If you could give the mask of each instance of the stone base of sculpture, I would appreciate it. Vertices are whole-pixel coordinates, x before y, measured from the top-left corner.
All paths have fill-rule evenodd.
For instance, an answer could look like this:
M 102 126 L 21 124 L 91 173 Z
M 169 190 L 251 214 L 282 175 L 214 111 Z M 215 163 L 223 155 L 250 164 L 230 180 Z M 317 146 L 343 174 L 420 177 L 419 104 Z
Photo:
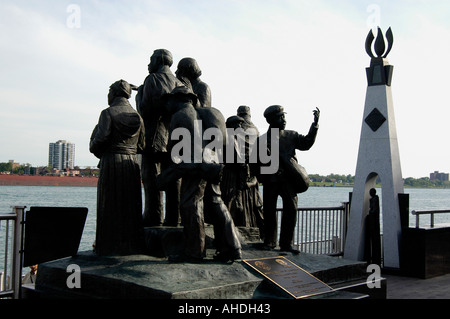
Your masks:
M 80 252 L 76 256 L 40 264 L 36 286 L 36 294 L 41 298 L 90 299 L 292 299 L 288 294 L 253 270 L 240 260 L 231 263 L 222 263 L 214 260 L 213 237 L 212 227 L 207 227 L 207 257 L 201 262 L 170 263 L 166 256 L 181 250 L 182 227 L 155 227 L 146 229 L 146 237 L 152 244 L 147 246 L 152 255 L 108 256 L 98 256 L 93 252 Z M 368 275 L 365 263 L 352 261 L 336 257 L 300 253 L 282 252 L 276 249 L 269 251 L 258 249 L 257 230 L 249 229 L 239 229 L 243 245 L 242 258 L 249 259 L 284 256 L 317 278 L 338 290 L 319 297 L 322 298 L 353 298 L 368 297 L 385 298 L 386 293 L 385 281 L 380 289 L 368 289 L 366 282 Z M 72 278 L 75 274 L 67 270 L 70 265 L 76 265 L 80 267 L 79 288 L 73 286 Z

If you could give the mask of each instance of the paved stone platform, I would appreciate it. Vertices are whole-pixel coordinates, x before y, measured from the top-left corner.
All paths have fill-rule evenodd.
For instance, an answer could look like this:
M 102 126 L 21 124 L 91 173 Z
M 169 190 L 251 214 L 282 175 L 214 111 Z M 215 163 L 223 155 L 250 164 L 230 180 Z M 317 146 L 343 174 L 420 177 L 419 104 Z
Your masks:
M 434 299 L 450 299 L 450 274 L 435 277 L 426 279 L 403 276 L 388 274 L 383 274 L 387 282 L 387 294 L 386 298 L 389 299 L 427 300 Z

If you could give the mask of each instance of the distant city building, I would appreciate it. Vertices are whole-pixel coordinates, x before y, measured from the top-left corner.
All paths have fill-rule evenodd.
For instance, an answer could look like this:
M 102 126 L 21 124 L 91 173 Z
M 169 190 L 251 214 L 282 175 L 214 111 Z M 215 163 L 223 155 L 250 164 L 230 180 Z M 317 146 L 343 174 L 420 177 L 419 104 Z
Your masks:
M 21 164 L 17 163 L 13 160 L 9 160 L 9 162 L 11 165 L 11 169 L 14 170 L 14 169 L 19 167 L 20 165 Z
M 430 180 L 433 181 L 437 180 L 444 181 L 449 181 L 449 174 L 447 173 L 441 173 L 437 171 L 433 172 L 435 173 L 430 173 Z
M 49 143 L 49 166 L 51 166 L 55 169 L 59 170 L 70 169 L 74 169 L 75 151 L 75 144 L 68 142 L 70 141 L 60 140 L 55 143 Z

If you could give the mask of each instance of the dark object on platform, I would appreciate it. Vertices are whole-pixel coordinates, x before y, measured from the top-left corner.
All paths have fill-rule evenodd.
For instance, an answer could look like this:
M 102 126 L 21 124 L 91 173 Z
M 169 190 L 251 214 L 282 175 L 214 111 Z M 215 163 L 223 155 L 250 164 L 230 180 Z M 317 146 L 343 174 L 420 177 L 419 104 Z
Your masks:
M 265 110 L 264 116 L 269 124 L 269 128 L 266 134 L 261 137 L 257 140 L 258 149 L 265 149 L 268 154 L 275 154 L 274 145 L 271 145 L 273 131 L 278 132 L 278 150 L 279 154 L 278 159 L 279 166 L 276 172 L 272 174 L 262 174 L 259 168 L 260 164 L 256 164 L 254 169 L 258 174 L 258 180 L 263 183 L 264 223 L 265 232 L 264 239 L 266 246 L 274 248 L 277 244 L 277 204 L 278 196 L 282 197 L 283 205 L 283 209 L 281 223 L 279 245 L 281 249 L 289 249 L 293 239 L 294 229 L 296 224 L 298 200 L 297 193 L 306 191 L 309 179 L 305 170 L 298 164 L 296 156 L 296 150 L 307 151 L 314 145 L 318 129 L 318 123 L 320 115 L 320 111 L 317 107 L 313 112 L 314 116 L 314 120 L 307 135 L 302 135 L 295 131 L 289 130 L 285 130 L 286 124 L 284 108 L 279 105 L 272 105 Z
M 248 260 L 242 260 L 245 263 L 286 292 L 292 297 L 297 299 L 331 293 L 333 289 L 329 286 L 312 275 L 284 256 L 271 257 L 273 258 L 268 257 Z
M 142 252 L 144 245 L 144 239 L 142 215 L 142 198 L 140 169 L 138 161 L 137 154 L 143 152 L 145 145 L 145 133 L 143 120 L 137 112 L 133 109 L 128 100 L 131 95 L 131 87 L 126 81 L 120 80 L 111 85 L 107 100 L 110 106 L 102 111 L 97 125 L 92 134 L 90 145 L 90 151 L 100 158 L 100 172 L 97 189 L 97 211 L 96 242 L 95 251 L 100 255 L 119 254 L 123 255 Z
M 409 194 L 400 193 L 398 194 L 400 213 L 400 217 L 401 225 L 402 229 L 410 227 L 409 226 Z
M 136 96 L 136 102 L 137 110 L 144 120 L 146 136 L 146 147 L 142 157 L 141 171 L 144 188 L 145 203 L 144 207 L 143 218 L 145 227 L 165 225 L 172 226 L 177 226 L 179 219 L 179 195 L 180 181 L 174 180 L 165 191 L 166 198 L 165 205 L 165 221 L 164 218 L 163 193 L 156 185 L 156 177 L 164 169 L 170 165 L 170 155 L 167 151 L 167 144 L 169 140 L 169 126 L 171 118 L 166 108 L 166 100 L 161 98 L 166 94 L 170 93 L 174 88 L 183 84 L 175 76 L 170 69 L 173 63 L 173 58 L 171 52 L 165 49 L 156 49 L 150 57 L 150 61 L 148 68 L 149 73 L 144 82 L 138 89 L 138 93 Z
M 450 273 L 450 243 L 450 227 L 444 227 L 442 228 L 403 228 L 402 233 L 402 251 L 400 263 L 402 272 L 406 275 L 425 279 Z
M 262 197 L 259 191 L 258 179 L 252 174 L 249 164 L 249 153 L 251 148 L 259 135 L 258 131 L 251 121 L 250 112 L 250 108 L 246 106 L 240 106 L 237 112 L 239 116 L 232 116 L 227 119 L 226 124 L 227 128 L 234 129 L 235 135 L 229 134 L 228 139 L 229 146 L 226 151 L 233 150 L 233 161 L 226 160 L 221 185 L 222 198 L 230 213 L 236 226 L 251 227 L 259 227 L 263 235 L 263 226 Z M 226 157 L 232 157 L 228 153 Z
M 223 165 L 219 163 L 216 152 L 203 152 L 209 142 L 202 139 L 203 133 L 209 129 L 214 129 L 220 132 L 222 136 L 226 137 L 224 117 L 219 110 L 212 107 L 194 107 L 195 101 L 195 96 L 189 88 L 182 86 L 174 89 L 167 97 L 167 107 L 171 114 L 170 133 L 180 128 L 186 129 L 193 141 L 199 138 L 203 143 L 189 143 L 177 152 L 182 151 L 183 155 L 178 154 L 172 149 L 177 146 L 177 142 L 171 139 L 166 150 L 172 154 L 173 165 L 163 171 L 158 181 L 160 185 L 167 185 L 171 178 L 181 178 L 180 199 L 180 213 L 183 220 L 185 245 L 184 255 L 193 258 L 199 259 L 205 257 L 206 250 L 205 243 L 205 221 L 207 217 L 214 226 L 215 244 L 218 252 L 222 256 L 226 255 L 231 256 L 231 252 L 238 252 L 231 257 L 236 257 L 240 252 L 241 246 L 238 238 L 236 229 L 230 214 L 222 200 L 219 182 L 222 174 Z M 203 153 L 202 162 L 196 163 L 195 155 L 199 151 Z M 181 166 L 188 166 L 190 169 L 176 169 Z M 198 126 L 198 119 L 202 122 L 201 130 Z M 205 174 L 206 171 L 215 173 Z M 178 156 L 179 161 L 173 159 Z M 185 154 L 190 154 L 186 159 Z M 223 141 L 225 147 L 226 138 Z
M 26 212 L 25 219 L 24 256 L 23 266 L 26 267 L 66 257 L 75 256 L 78 250 L 88 211 L 88 208 L 78 207 L 32 207 Z
M 376 194 L 376 191 L 373 187 L 369 192 L 371 197 L 369 201 L 369 213 L 366 219 L 366 244 L 365 253 L 366 255 L 365 260 L 370 264 L 376 264 L 381 266 L 381 249 L 380 226 L 380 209 L 379 198 Z

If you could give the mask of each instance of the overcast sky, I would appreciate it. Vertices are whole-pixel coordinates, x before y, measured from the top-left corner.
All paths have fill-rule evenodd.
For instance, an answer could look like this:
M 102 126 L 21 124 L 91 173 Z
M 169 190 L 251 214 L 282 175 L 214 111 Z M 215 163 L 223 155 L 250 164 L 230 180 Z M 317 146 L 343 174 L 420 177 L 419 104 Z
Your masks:
M 347 1 L 327 0 L 191 0 L 114 0 L 65 1 L 43 0 L 1 0 L 0 5 L 0 162 L 11 160 L 36 166 L 48 165 L 48 144 L 60 140 L 68 140 L 76 144 L 75 164 L 79 166 L 96 166 L 98 161 L 88 150 L 90 136 L 102 109 L 106 108 L 109 85 L 120 78 L 140 86 L 148 73 L 147 64 L 154 49 L 164 48 L 170 50 L 174 58 L 173 72 L 182 57 L 195 57 L 203 72 L 202 79 L 211 87 L 213 104 L 227 117 L 235 114 L 239 105 L 250 105 L 254 122 L 263 133 L 268 127 L 262 114 L 268 105 L 281 104 L 287 113 L 287 128 L 306 134 L 313 119 L 313 109 L 318 106 L 321 111 L 320 127 L 316 143 L 310 151 L 297 153 L 300 162 L 310 174 L 355 174 L 367 82 L 365 71 L 371 60 L 363 48 L 368 31 L 378 25 L 385 31 L 391 26 L 394 36 L 394 46 L 387 59 L 394 67 L 392 87 L 398 139 L 403 177 L 423 177 L 434 171 L 450 172 L 449 122 L 450 56 L 450 0 Z M 131 101 L 134 107 L 134 94 Z

